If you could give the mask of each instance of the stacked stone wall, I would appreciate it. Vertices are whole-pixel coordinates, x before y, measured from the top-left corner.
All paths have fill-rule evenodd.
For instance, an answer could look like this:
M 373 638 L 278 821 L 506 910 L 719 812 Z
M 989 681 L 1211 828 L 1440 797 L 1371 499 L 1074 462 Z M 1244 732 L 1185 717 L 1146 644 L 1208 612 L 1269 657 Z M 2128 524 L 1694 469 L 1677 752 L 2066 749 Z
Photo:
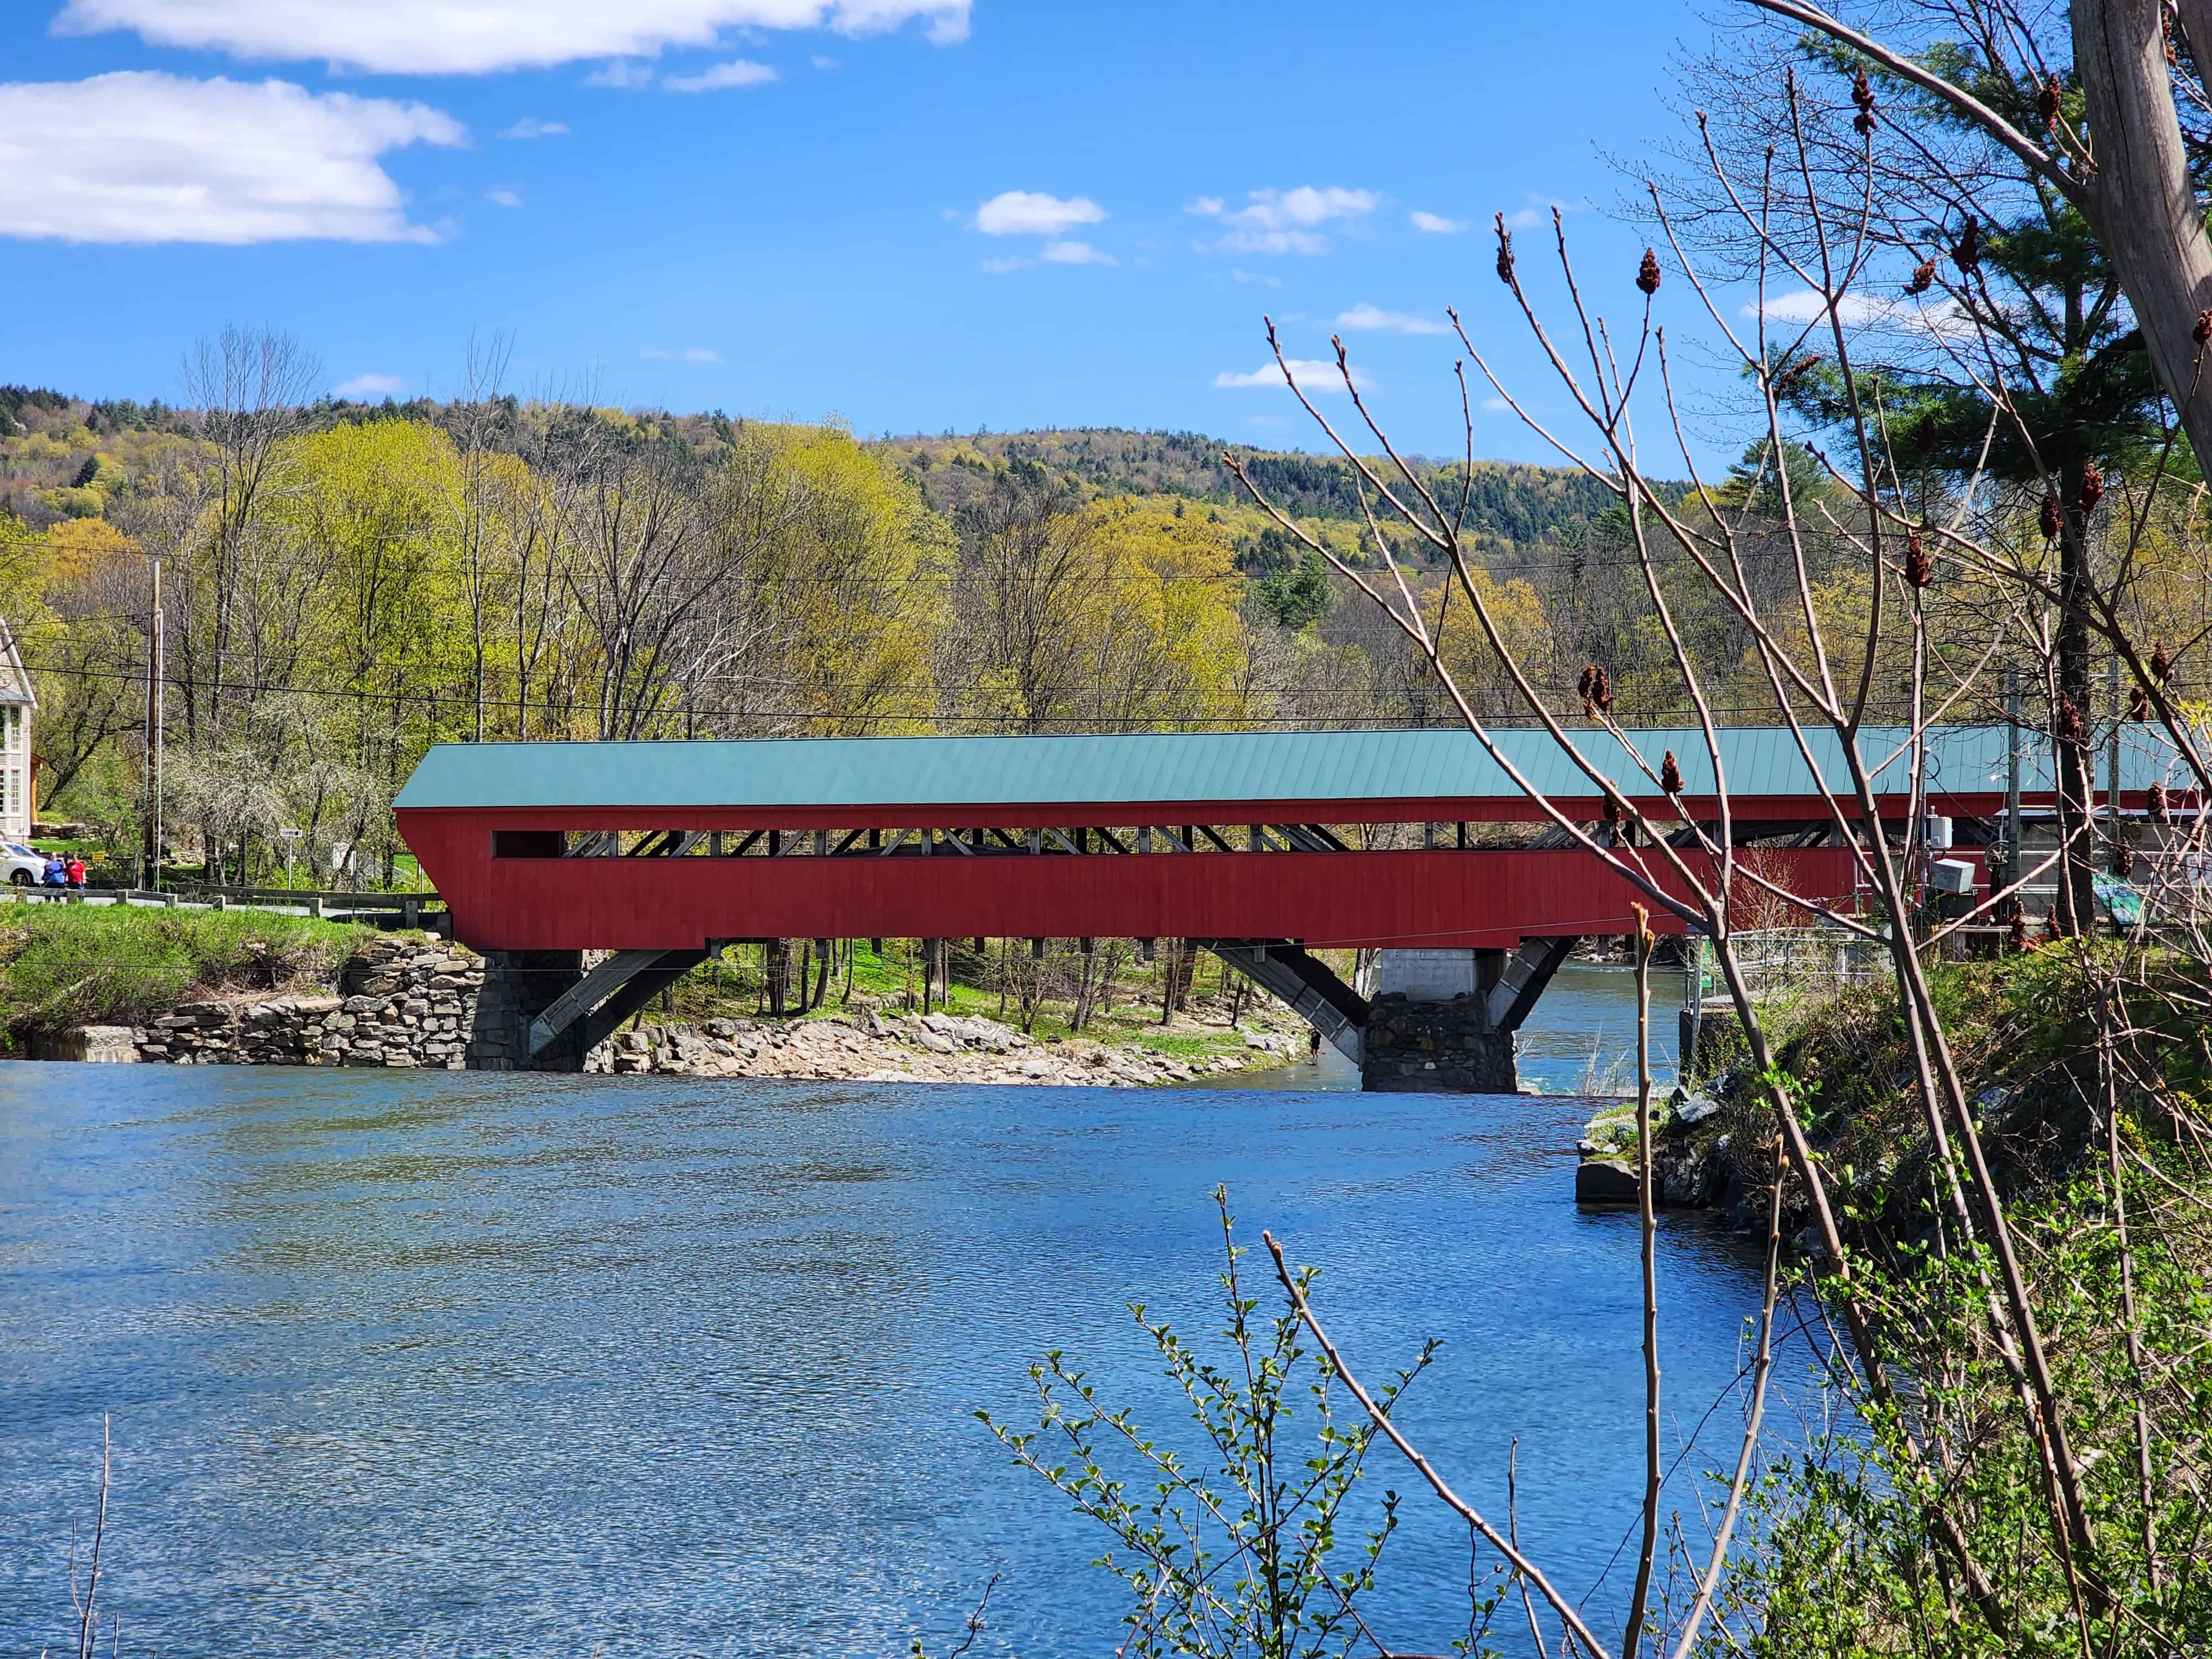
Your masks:
M 480 958 L 448 946 L 380 939 L 343 963 L 334 993 L 208 1000 L 185 1004 L 139 1028 L 84 1026 L 40 1048 L 42 1057 L 183 1064 L 239 1064 L 464 1069 L 484 971 Z
M 1518 1090 L 1513 1034 L 1491 1029 L 1485 998 L 1479 994 L 1457 995 L 1446 1001 L 1414 1001 L 1395 993 L 1374 1000 L 1364 1036 L 1363 1084 L 1367 1090 L 1382 1091 L 1511 1094 Z

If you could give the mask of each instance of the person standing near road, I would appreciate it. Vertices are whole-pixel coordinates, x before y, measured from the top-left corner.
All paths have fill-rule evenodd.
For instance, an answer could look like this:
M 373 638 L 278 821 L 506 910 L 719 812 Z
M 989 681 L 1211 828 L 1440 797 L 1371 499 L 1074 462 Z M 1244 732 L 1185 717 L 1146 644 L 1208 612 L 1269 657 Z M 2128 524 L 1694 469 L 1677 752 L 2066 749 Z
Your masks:
M 48 855 L 41 877 L 42 885 L 58 888 L 68 885 L 68 876 L 66 862 L 58 852 Z
M 65 873 L 68 884 L 74 889 L 82 890 L 86 887 L 88 870 L 80 855 L 71 853 L 65 860 Z

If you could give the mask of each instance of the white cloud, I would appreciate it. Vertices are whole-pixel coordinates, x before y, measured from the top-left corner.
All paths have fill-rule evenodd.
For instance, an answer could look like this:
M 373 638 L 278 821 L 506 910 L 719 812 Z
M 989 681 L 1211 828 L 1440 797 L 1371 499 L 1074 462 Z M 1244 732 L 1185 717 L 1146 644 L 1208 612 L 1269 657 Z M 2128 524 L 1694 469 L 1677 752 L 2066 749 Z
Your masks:
M 779 80 L 779 72 L 770 65 L 748 60 L 739 59 L 712 66 L 697 75 L 665 78 L 664 89 L 678 93 L 695 94 L 717 90 L 751 87 Z
M 1922 306 L 1906 299 L 1856 292 L 1843 295 L 1836 311 L 1845 328 L 1888 327 L 1942 338 L 1960 338 L 1972 334 L 1975 325 L 1954 301 L 1944 300 Z M 1812 289 L 1801 289 L 1767 298 L 1764 307 L 1768 321 L 1800 325 L 1827 324 L 1827 307 L 1820 295 Z M 1747 319 L 1757 319 L 1760 307 L 1754 301 L 1741 307 L 1741 315 Z
M 357 400 L 397 394 L 404 389 L 405 381 L 399 376 L 367 372 L 331 387 L 332 395 L 339 398 Z
M 1030 266 L 1036 263 L 1034 259 L 1020 257 L 988 258 L 979 263 L 979 269 L 988 274 L 1006 274 Z
M 1449 235 L 1461 234 L 1468 228 L 1467 223 L 1424 210 L 1413 210 L 1409 215 L 1410 222 L 1417 232 L 1426 234 Z
M 1554 211 L 1568 213 L 1577 210 L 1576 204 L 1563 200 L 1528 194 L 1524 206 L 1504 216 L 1508 228 L 1523 230 L 1550 222 Z
M 240 58 L 325 62 L 352 69 L 389 73 L 481 73 L 596 59 L 653 58 L 668 47 L 712 47 L 724 29 L 793 30 L 826 27 L 850 37 L 887 32 L 919 21 L 933 42 L 947 46 L 967 37 L 971 0 L 477 0 L 460 7 L 447 0 L 68 0 L 54 27 L 65 34 L 128 29 L 155 46 L 222 51 Z
M 1059 198 L 1043 192 L 1006 191 L 980 205 L 974 218 L 975 228 L 985 234 L 995 236 L 1018 235 L 1057 236 L 1077 226 L 1101 222 L 1109 216 L 1089 198 Z
M 1083 240 L 1071 240 L 1048 241 L 1041 251 L 1041 258 L 1049 263 L 1069 264 L 1114 264 L 1117 263 L 1113 256 Z
M 539 138 L 568 135 L 570 129 L 564 123 L 543 121 L 534 118 L 524 118 L 502 130 L 499 135 L 501 138 L 514 140 L 534 140 Z
M 1826 321 L 1828 308 L 1820 295 L 1808 289 L 1769 297 L 1765 302 L 1765 313 L 1770 320 L 1802 324 Z M 1895 302 L 1862 294 L 1846 294 L 1837 310 L 1844 325 L 1856 327 L 1886 319 L 1894 311 L 1901 308 Z M 1747 319 L 1755 319 L 1759 313 L 1759 303 L 1747 302 L 1740 314 Z
M 448 115 L 421 104 L 311 93 L 292 83 L 188 80 L 158 72 L 122 71 L 75 82 L 0 84 L 0 234 L 90 242 L 248 244 L 281 240 L 435 242 L 435 231 L 408 222 L 402 191 L 376 161 L 383 152 L 419 143 L 465 146 L 466 131 Z
M 1296 384 L 1310 396 L 1338 393 L 1345 390 L 1342 376 L 1334 361 L 1288 359 L 1287 363 Z M 1219 388 L 1281 388 L 1284 383 L 1281 366 L 1272 361 L 1249 373 L 1224 372 L 1217 375 L 1212 384 Z M 1373 382 L 1364 372 L 1353 369 L 1353 380 L 1363 393 L 1373 389 Z
M 1282 284 L 1281 278 L 1248 271 L 1240 268 L 1232 267 L 1230 273 L 1233 280 L 1242 283 L 1261 283 L 1271 288 L 1280 288 Z
M 685 361 L 697 363 L 717 364 L 723 361 L 720 353 L 710 348 L 694 347 L 685 349 L 683 355 Z
M 811 66 L 818 71 L 833 71 L 841 67 L 840 60 L 833 57 L 817 54 L 811 58 Z
M 651 66 L 618 58 L 611 61 L 585 76 L 583 84 L 588 87 L 629 90 L 639 89 L 651 83 L 655 75 Z
M 1218 251 L 1243 253 L 1316 255 L 1328 252 L 1331 244 L 1320 228 L 1334 224 L 1356 229 L 1370 216 L 1380 200 L 1372 191 L 1337 187 L 1300 186 L 1288 191 L 1265 189 L 1249 192 L 1246 205 L 1232 212 L 1220 198 L 1203 197 L 1187 205 L 1186 212 L 1218 219 L 1231 228 L 1219 241 Z
M 1483 400 L 1480 406 L 1484 410 L 1494 412 L 1502 412 L 1509 410 L 1511 406 L 1504 398 L 1498 397 L 1492 397 Z
M 1336 319 L 1337 326 L 1348 329 L 1397 332 L 1410 335 L 1441 335 L 1449 331 L 1446 323 L 1408 313 L 1385 311 L 1363 301 L 1340 314 Z
M 515 191 L 501 189 L 488 192 L 486 199 L 497 205 L 508 209 L 520 209 L 524 204 L 523 200 Z

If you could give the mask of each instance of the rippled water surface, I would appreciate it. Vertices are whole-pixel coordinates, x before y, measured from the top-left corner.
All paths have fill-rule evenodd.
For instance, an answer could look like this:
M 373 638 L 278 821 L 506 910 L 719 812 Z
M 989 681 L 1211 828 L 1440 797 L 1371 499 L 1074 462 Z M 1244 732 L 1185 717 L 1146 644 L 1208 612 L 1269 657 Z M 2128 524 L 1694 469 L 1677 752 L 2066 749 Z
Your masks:
M 1059 1346 L 1175 1438 L 1186 1437 L 1122 1304 L 1137 1297 L 1196 1332 L 1212 1328 L 1218 1236 L 1206 1191 L 1224 1180 L 1254 1243 L 1263 1224 L 1325 1270 L 1321 1304 L 1355 1358 L 1378 1370 L 1434 1335 L 1444 1346 L 1402 1419 L 1472 1493 L 1501 1505 L 1507 1447 L 1519 1437 L 1523 1533 L 1577 1594 L 1595 1582 L 1632 1518 L 1641 1436 L 1634 1219 L 1576 1210 L 1570 1195 L 1581 1101 L 1235 1091 L 1138 1091 L 0 1065 L 0 1651 L 30 1654 L 64 1636 L 70 1524 L 90 1522 L 102 1413 L 115 1433 L 109 1589 L 128 1653 L 901 1655 L 917 1633 L 941 1653 L 989 1576 L 1003 1574 L 977 1653 L 1089 1656 L 1112 1651 L 1123 1604 L 1085 1526 L 990 1441 L 972 1411 L 1024 1416 L 1028 1361 Z M 1731 1378 L 1756 1271 L 1736 1241 L 1695 1219 L 1668 1220 L 1662 1240 L 1671 1455 Z M 1463 1628 L 1465 1543 L 1429 1501 L 1410 1496 L 1378 1609 L 1392 1644 L 1435 1653 Z M 1550 1087 L 1624 1029 L 1626 977 L 1571 976 L 1525 1045 Z M 1373 1486 L 1411 1486 L 1403 1466 L 1382 1465 Z M 1730 1431 L 1725 1407 L 1709 1431 L 1717 1462 Z

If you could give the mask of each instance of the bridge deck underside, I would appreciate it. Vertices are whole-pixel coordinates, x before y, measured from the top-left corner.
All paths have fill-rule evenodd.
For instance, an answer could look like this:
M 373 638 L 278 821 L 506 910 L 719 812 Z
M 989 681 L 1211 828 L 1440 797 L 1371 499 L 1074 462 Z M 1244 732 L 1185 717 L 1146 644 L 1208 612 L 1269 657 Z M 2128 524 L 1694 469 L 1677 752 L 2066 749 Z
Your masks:
M 493 832 L 514 822 L 509 814 L 442 811 L 401 813 L 403 833 L 451 908 L 459 940 L 484 950 L 696 950 L 715 939 L 788 938 L 1100 937 L 1297 939 L 1314 949 L 1413 946 L 1511 948 L 1528 937 L 1627 933 L 1637 890 L 1582 849 L 1231 850 L 1109 853 L 971 855 L 936 842 L 934 855 L 746 857 L 493 857 Z M 1853 893 L 1850 854 L 1844 848 L 1763 848 L 1757 855 L 1759 875 L 1809 898 L 1846 908 Z M 1662 932 L 1681 931 L 1663 911 L 1652 919 Z M 1710 880 L 1709 860 L 1689 854 L 1691 865 Z M 1655 874 L 1664 874 L 1661 855 L 1641 854 Z

